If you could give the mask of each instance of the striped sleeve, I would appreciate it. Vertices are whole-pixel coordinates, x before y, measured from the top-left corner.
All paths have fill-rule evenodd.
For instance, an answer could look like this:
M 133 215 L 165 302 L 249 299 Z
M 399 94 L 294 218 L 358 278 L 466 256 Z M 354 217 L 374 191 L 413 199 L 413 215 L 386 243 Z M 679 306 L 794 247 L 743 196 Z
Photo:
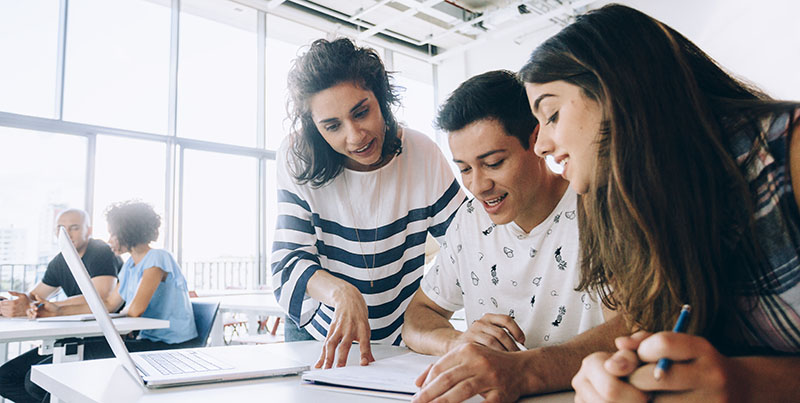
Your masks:
M 289 174 L 284 153 L 279 152 L 277 160 L 277 216 L 271 258 L 272 283 L 275 287 L 274 294 L 279 304 L 291 319 L 299 326 L 306 326 L 319 308 L 320 303 L 306 294 L 307 283 L 312 275 L 321 268 L 317 247 L 317 240 L 312 222 L 312 213 L 309 204 L 302 198 L 300 188 Z

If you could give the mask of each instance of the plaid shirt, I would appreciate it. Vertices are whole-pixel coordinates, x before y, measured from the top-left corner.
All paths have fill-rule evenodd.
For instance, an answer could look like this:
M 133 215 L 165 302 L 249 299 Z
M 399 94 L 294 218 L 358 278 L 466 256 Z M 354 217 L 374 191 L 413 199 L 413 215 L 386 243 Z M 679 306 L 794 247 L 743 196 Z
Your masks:
M 778 352 L 800 353 L 800 213 L 794 197 L 789 169 L 789 144 L 791 123 L 800 124 L 800 108 L 791 113 L 783 113 L 770 116 L 757 122 L 759 130 L 743 130 L 729 140 L 728 149 L 736 160 L 750 187 L 755 211 L 755 231 L 767 260 L 767 277 L 762 279 L 767 286 L 756 296 L 754 309 L 744 313 L 746 326 L 746 344 L 754 349 Z

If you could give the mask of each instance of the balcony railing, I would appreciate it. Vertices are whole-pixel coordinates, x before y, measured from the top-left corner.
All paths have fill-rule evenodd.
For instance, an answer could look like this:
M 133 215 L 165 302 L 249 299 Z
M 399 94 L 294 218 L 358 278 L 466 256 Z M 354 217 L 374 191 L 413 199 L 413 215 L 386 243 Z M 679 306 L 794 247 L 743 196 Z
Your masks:
M 182 263 L 182 270 L 187 282 L 188 290 L 254 289 L 259 288 L 256 260 L 238 259 L 236 260 L 189 261 Z M 9 263 L 0 265 L 0 291 L 28 291 L 41 280 L 47 268 L 47 264 L 21 264 Z
M 0 291 L 6 291 L 8 290 L 26 292 L 32 288 L 43 277 L 48 264 L 27 264 L 5 263 L 0 263 Z
M 255 259 L 251 260 L 245 259 L 239 259 L 235 260 L 193 261 L 183 261 L 182 268 L 189 290 L 211 290 L 234 289 L 254 289 L 259 288 L 257 268 L 257 263 Z

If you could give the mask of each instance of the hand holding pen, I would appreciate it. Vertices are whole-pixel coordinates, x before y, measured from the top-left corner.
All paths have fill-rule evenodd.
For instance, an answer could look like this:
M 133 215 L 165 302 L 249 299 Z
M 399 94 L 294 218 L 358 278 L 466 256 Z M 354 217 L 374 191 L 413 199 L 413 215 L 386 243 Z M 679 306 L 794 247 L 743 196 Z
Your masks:
M 682 307 L 677 321 L 672 332 L 681 333 L 685 332 L 687 325 L 688 327 L 689 316 L 691 312 L 691 306 L 687 304 Z M 672 363 L 668 358 L 660 358 L 658 361 L 655 369 L 653 375 L 656 381 L 658 381 L 662 379 L 666 371 L 668 370 Z
M 29 320 L 33 320 L 39 317 L 40 311 L 45 305 L 46 301 L 42 300 L 39 296 L 35 294 L 30 294 L 34 299 L 34 301 L 30 303 L 27 312 L 27 316 Z

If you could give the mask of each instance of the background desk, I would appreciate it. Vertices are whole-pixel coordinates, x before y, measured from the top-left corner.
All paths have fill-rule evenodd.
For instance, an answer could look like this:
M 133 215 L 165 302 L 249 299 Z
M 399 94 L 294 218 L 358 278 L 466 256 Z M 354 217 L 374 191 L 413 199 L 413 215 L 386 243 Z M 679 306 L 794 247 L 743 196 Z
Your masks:
M 12 342 L 32 340 L 42 340 L 45 348 L 51 348 L 56 340 L 70 337 L 79 338 L 102 336 L 102 331 L 96 321 L 74 322 L 41 322 L 24 318 L 0 318 L 0 357 L 5 363 L 7 350 L 7 343 Z M 169 321 L 146 318 L 123 317 L 112 319 L 120 334 L 126 334 L 136 330 L 169 328 Z M 54 352 L 54 362 L 60 362 L 63 358 L 63 348 L 57 348 Z
M 248 332 L 252 335 L 257 334 L 258 328 L 258 315 L 283 317 L 284 313 L 278 304 L 272 292 L 261 292 L 249 294 L 239 294 L 215 296 L 199 297 L 191 298 L 191 301 L 202 302 L 220 302 L 220 308 L 212 328 L 210 346 L 220 346 L 224 344 L 223 339 L 223 315 L 225 312 L 238 313 L 245 313 L 248 318 Z
M 338 392 L 301 384 L 300 376 L 282 377 L 151 390 L 141 387 L 113 358 L 80 362 L 33 366 L 32 380 L 58 398 L 71 403 L 94 402 L 113 402 L 128 403 L 135 402 L 158 403 L 185 401 L 194 403 L 227 401 L 234 402 L 267 401 L 292 403 L 299 402 L 351 403 L 382 402 L 398 402 L 396 400 Z M 249 346 L 256 353 L 290 355 L 304 362 L 313 363 L 319 358 L 322 343 L 313 341 Z M 574 393 L 561 393 L 552 395 L 523 399 L 524 402 L 547 403 L 573 402 Z M 377 360 L 406 352 L 407 348 L 381 345 L 373 345 L 373 353 Z M 350 352 L 349 363 L 357 365 L 359 350 L 355 345 Z

